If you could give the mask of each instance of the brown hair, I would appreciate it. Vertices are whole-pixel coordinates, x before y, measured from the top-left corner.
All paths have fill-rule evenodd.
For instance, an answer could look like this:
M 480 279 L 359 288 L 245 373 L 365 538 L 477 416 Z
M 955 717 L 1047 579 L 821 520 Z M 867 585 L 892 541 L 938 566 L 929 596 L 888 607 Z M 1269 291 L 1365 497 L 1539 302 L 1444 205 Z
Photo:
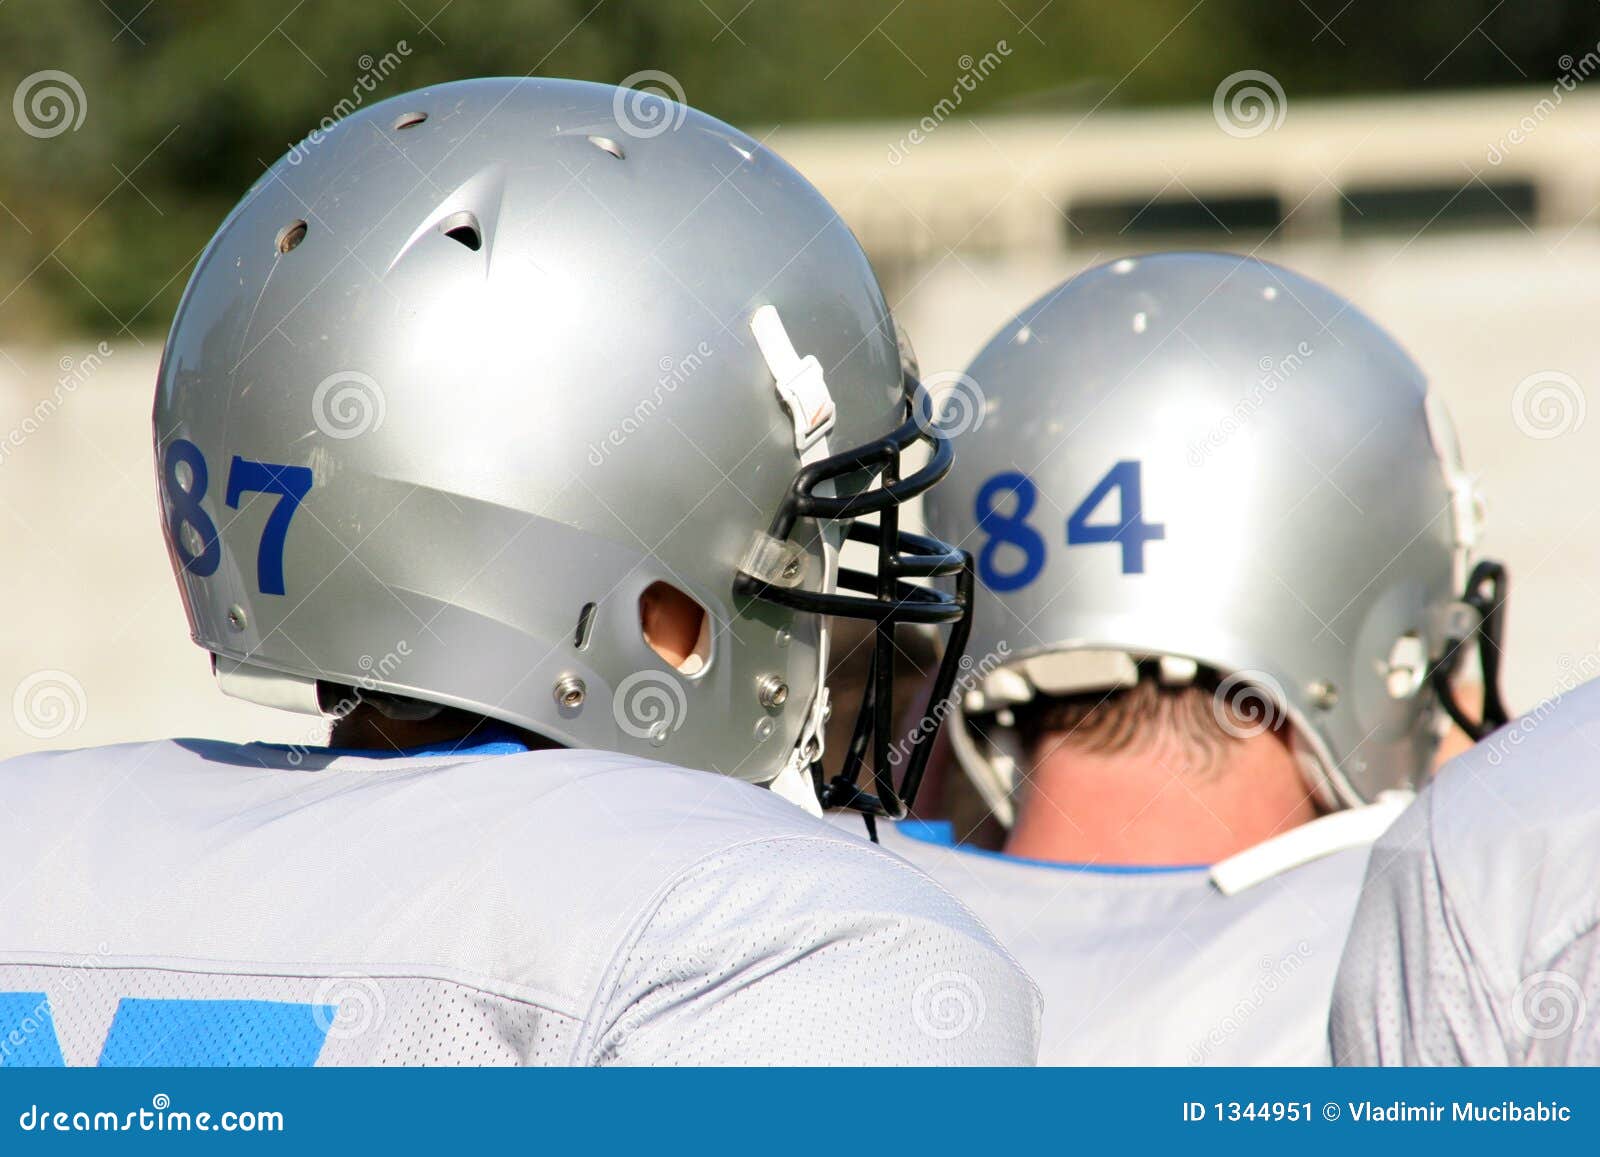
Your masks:
M 1188 764 L 1200 776 L 1219 774 L 1231 746 L 1243 742 L 1244 737 L 1270 730 L 1287 739 L 1286 721 L 1281 711 L 1266 705 L 1259 692 L 1245 684 L 1222 680 L 1203 668 L 1193 682 L 1180 686 L 1164 685 L 1150 665 L 1141 665 L 1139 679 L 1132 687 L 1057 697 L 1042 694 L 1014 709 L 1017 730 L 1028 751 L 1036 757 L 1045 743 L 1093 754 L 1107 755 L 1149 748 L 1166 739 L 1189 755 Z

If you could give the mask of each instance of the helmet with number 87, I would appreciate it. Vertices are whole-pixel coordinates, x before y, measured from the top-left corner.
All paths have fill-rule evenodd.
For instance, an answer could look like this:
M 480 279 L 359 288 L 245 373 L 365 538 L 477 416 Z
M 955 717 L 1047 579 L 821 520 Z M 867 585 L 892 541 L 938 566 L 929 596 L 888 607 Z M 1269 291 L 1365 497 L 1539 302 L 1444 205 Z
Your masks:
M 194 271 L 166 347 L 153 418 L 168 544 L 195 641 L 211 653 L 224 691 L 313 713 L 354 692 L 399 713 L 454 706 L 566 744 L 637 754 L 769 784 L 815 810 L 829 616 L 953 625 L 959 652 L 968 600 L 905 579 L 968 574 L 960 552 L 897 530 L 896 507 L 941 478 L 952 460 L 899 356 L 895 327 L 862 250 L 825 199 L 775 154 L 725 124 L 654 94 L 574 81 L 472 80 L 415 92 L 360 110 L 270 167 L 221 227 Z M 650 645 L 645 595 L 662 583 L 701 608 L 699 640 L 681 661 Z M 840 785 L 828 801 L 900 814 L 917 781 L 911 774 L 870 796 Z M 838 550 L 846 535 L 878 544 L 876 572 L 839 570 Z M 917 440 L 933 444 L 928 466 L 901 480 L 899 453 Z
M 1238 727 L 1284 719 L 1308 782 L 1326 807 L 1353 806 L 1425 778 L 1443 726 L 1430 686 L 1443 690 L 1466 638 L 1499 630 L 1502 571 L 1487 562 L 1467 574 L 1480 512 L 1444 408 L 1399 344 L 1352 305 L 1318 283 L 1263 261 L 1222 254 L 1176 253 L 1121 260 L 1081 273 L 1027 308 L 983 348 L 961 384 L 968 406 L 957 468 L 926 505 L 932 531 L 975 552 L 983 586 L 970 652 L 979 659 L 950 731 L 957 756 L 993 811 L 1009 824 L 1024 755 L 1008 722 L 1012 709 L 1036 696 L 1111 692 L 1144 676 L 1183 686 L 1202 673 L 1217 681 L 1218 723 Z M 1485 724 L 1504 716 L 1495 687 L 1498 639 L 1486 636 L 1479 649 L 1485 668 Z M 1480 727 L 1443 694 L 1446 709 L 1476 731 Z

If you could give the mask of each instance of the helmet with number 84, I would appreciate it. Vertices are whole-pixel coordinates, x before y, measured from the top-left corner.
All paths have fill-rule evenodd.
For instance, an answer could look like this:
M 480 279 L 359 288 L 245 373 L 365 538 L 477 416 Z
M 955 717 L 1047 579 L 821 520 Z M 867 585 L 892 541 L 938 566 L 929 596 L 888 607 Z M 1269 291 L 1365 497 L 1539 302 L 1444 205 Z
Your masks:
M 1476 732 L 1503 716 L 1496 684 L 1502 572 L 1489 562 L 1470 569 L 1480 510 L 1444 407 L 1401 346 L 1349 302 L 1305 277 L 1259 260 L 1222 254 L 1176 253 L 1118 260 L 1078 275 L 1027 308 L 981 350 L 961 386 L 969 403 L 956 470 L 926 505 L 932 531 L 975 552 L 983 586 L 970 653 L 979 658 L 951 730 L 957 757 L 997 817 L 1009 824 L 1026 757 L 1008 723 L 1013 709 L 1037 695 L 1107 694 L 1147 676 L 1180 687 L 1202 677 L 1215 681 L 1219 722 L 1284 721 L 1309 785 L 1326 808 L 1353 806 L 1425 778 L 1445 721 L 1440 705 Z M 1485 719 L 1468 717 L 1446 690 L 1464 643 L 1476 635 L 1485 669 Z

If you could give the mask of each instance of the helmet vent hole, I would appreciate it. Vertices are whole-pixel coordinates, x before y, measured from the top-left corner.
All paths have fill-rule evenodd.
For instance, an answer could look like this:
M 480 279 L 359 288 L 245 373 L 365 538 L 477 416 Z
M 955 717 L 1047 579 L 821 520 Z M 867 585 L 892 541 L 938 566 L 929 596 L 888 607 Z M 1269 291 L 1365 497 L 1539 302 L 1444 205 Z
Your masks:
M 587 138 L 589 142 L 598 149 L 620 160 L 625 158 L 625 154 L 621 145 L 613 139 L 607 137 L 591 135 Z
M 592 631 L 597 605 L 593 602 L 588 602 L 581 608 L 577 623 L 574 638 L 574 647 L 581 651 L 587 649 Z
M 396 131 L 412 128 L 428 120 L 428 113 L 421 111 L 411 111 L 402 114 L 395 120 L 392 127 Z
M 305 238 L 308 231 L 308 225 L 306 221 L 296 219 L 280 230 L 275 241 L 275 248 L 280 255 L 288 253 L 298 247 Z
M 482 234 L 477 218 L 470 211 L 463 211 L 451 215 L 441 222 L 439 228 L 444 235 L 473 251 L 478 251 L 482 246 Z
M 640 628 L 644 641 L 656 654 L 674 669 L 687 676 L 698 676 L 710 666 L 712 648 L 711 617 L 704 607 L 691 596 L 668 583 L 656 581 L 643 591 L 639 599 Z

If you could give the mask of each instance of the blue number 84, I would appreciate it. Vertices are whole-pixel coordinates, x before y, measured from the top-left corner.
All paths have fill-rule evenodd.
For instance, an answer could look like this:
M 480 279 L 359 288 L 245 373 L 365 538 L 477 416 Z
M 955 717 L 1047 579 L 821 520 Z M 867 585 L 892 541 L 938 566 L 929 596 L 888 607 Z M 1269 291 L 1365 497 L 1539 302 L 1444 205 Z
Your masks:
M 1022 472 L 1010 471 L 993 475 L 978 490 L 974 504 L 978 530 L 987 537 L 977 556 L 978 577 L 992 590 L 1001 594 L 1019 590 L 1034 582 L 1044 567 L 1047 549 L 1043 536 L 1026 521 L 1037 503 L 1038 491 L 1032 480 Z M 1138 460 L 1121 460 L 1111 467 L 1066 519 L 1066 545 L 1071 546 L 1113 543 L 1121 546 L 1121 572 L 1127 575 L 1145 572 L 1145 543 L 1165 538 L 1165 524 L 1144 522 L 1142 504 L 1142 467 Z M 1091 518 L 1115 490 L 1119 498 L 1119 513 L 1115 522 L 1091 522 Z M 1023 556 L 1020 566 L 1002 570 L 995 555 L 1002 545 L 1011 546 Z M 999 504 L 1008 498 L 1013 504 L 1008 512 L 999 510 Z

